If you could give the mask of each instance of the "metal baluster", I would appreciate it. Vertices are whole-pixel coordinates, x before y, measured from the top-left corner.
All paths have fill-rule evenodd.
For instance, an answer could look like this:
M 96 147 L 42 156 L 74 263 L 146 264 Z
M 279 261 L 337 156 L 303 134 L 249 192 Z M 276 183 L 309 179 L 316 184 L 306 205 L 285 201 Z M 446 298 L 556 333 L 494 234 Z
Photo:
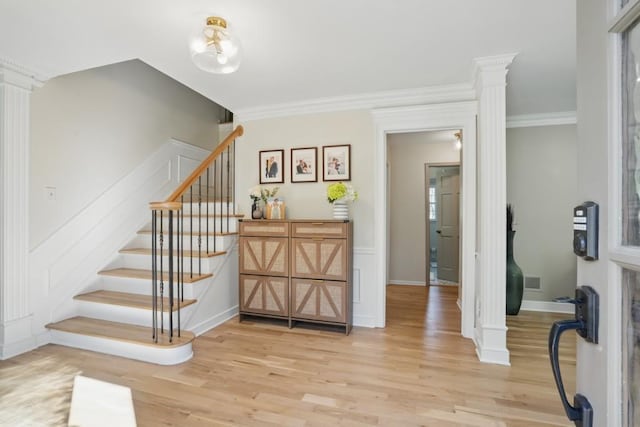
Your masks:
M 207 195 L 206 200 L 207 198 L 206 211 L 206 237 L 207 235 L 206 242 L 206 253 L 208 256 L 209 252 L 209 200 L 210 202 L 209 195 L 210 178 L 209 173 L 210 167 L 207 167 L 206 172 L 207 191 L 206 193 Z
M 164 223 L 163 225 L 164 217 L 164 212 L 160 210 L 160 333 L 164 335 L 164 279 L 163 262 L 162 258 L 164 254 Z
M 227 146 L 227 180 L 226 184 L 227 184 L 226 207 L 226 213 L 227 211 L 226 220 L 226 232 L 229 232 L 229 214 L 230 206 L 229 208 L 230 198 L 230 148 L 231 147 Z
M 169 322 L 169 341 L 171 344 L 173 337 L 173 317 L 174 295 L 174 291 L 173 287 L 174 283 L 174 264 L 173 260 L 174 254 L 173 250 L 174 248 L 173 241 L 174 237 L 173 230 L 173 221 L 174 217 L 173 210 L 169 210 L 168 215 L 169 224 L 168 225 L 168 232 L 169 236 L 168 249 L 169 259 L 168 257 L 169 291 L 169 314 L 168 318 Z
M 156 242 L 157 236 L 157 210 L 152 210 L 152 282 L 152 338 L 157 344 L 157 257 L 157 246 Z
M 222 203 L 224 195 L 224 175 L 223 177 L 224 171 L 224 164 L 223 160 L 224 156 L 224 150 L 219 157 L 220 165 L 220 207 L 219 228 L 219 232 L 222 233 L 223 229 L 223 208 Z M 216 240 L 217 242 L 217 237 Z
M 198 179 L 198 186 L 199 190 L 198 197 L 198 274 L 201 275 L 201 253 L 202 227 L 201 223 L 202 217 L 201 211 L 202 197 L 202 174 Z
M 178 334 L 179 338 L 181 335 L 181 303 L 183 291 L 183 258 L 184 260 L 183 251 L 182 235 L 183 221 L 183 215 L 182 204 L 180 209 L 177 213 L 178 218 L 177 223 L 177 260 L 177 276 L 178 280 L 177 289 L 178 294 L 177 303 Z
M 189 237 L 190 243 L 189 241 L 190 247 L 190 278 L 193 278 L 193 184 L 190 188 L 190 209 L 189 207 L 190 213 L 189 211 L 190 217 L 190 230 Z
M 236 168 L 235 161 L 235 139 L 232 144 L 233 148 L 233 161 L 234 165 L 233 172 L 233 180 L 232 191 L 234 204 L 233 205 L 233 214 L 235 217 L 236 213 L 235 194 L 235 186 L 236 182 L 235 181 L 236 173 L 235 166 Z
M 213 180 L 214 198 L 214 202 L 213 207 L 214 207 L 213 218 L 213 251 L 216 252 L 216 240 L 217 209 L 217 204 L 215 201 L 217 198 L 217 160 L 214 160 L 213 167 L 213 174 L 214 182 Z

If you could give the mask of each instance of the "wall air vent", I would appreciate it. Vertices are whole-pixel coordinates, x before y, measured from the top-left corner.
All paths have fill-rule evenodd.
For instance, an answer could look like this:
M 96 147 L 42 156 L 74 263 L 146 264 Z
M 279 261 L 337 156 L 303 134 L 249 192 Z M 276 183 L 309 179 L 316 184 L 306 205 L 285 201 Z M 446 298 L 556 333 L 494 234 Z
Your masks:
M 540 277 L 525 277 L 524 285 L 525 289 L 530 290 L 541 290 L 541 284 Z

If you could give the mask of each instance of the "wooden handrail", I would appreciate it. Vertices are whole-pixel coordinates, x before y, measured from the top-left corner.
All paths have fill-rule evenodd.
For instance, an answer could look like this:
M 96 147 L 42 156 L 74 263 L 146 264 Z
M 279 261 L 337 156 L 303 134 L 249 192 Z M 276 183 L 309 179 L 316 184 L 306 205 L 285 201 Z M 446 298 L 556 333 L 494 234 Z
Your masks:
M 166 200 L 165 202 L 177 202 L 180 198 L 195 182 L 199 177 L 228 146 L 238 137 L 243 135 L 243 129 L 242 125 L 238 125 L 229 136 L 227 136 L 223 142 L 219 144 L 216 148 L 183 182 Z

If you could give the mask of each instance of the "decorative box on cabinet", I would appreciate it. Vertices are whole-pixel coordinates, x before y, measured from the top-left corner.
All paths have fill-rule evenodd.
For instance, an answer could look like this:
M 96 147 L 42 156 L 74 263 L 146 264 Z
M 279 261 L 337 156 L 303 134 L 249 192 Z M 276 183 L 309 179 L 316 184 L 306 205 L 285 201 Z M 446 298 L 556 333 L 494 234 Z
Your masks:
M 289 223 L 285 221 L 251 221 L 241 220 L 240 225 L 239 252 L 239 310 L 241 318 L 243 314 L 248 314 L 284 318 L 289 318 Z
M 350 221 L 320 220 L 258 221 L 242 220 L 240 230 L 240 314 L 263 315 L 281 317 L 288 317 L 290 326 L 297 321 L 320 323 L 343 326 L 348 335 L 352 326 L 352 225 Z M 285 244 L 289 249 L 289 254 L 282 254 Z M 288 286 L 285 291 L 283 283 L 286 278 Z

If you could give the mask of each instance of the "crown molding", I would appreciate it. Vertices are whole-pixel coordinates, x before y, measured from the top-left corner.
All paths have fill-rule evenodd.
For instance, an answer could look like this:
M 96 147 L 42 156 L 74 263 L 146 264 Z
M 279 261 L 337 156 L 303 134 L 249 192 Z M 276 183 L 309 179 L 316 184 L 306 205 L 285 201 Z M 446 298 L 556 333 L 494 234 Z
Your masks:
M 506 126 L 508 128 L 539 127 L 544 126 L 569 125 L 577 123 L 577 118 L 576 111 L 566 111 L 564 112 L 547 113 L 539 114 L 517 115 L 507 117 Z
M 483 86 L 505 86 L 506 83 L 505 78 L 509 67 L 517 55 L 517 53 L 506 54 L 474 58 L 472 68 L 472 86 L 477 89 L 479 84 Z
M 404 106 L 473 100 L 476 92 L 470 84 L 455 84 L 391 91 L 387 91 L 347 96 L 319 98 L 306 101 L 276 104 L 235 110 L 234 114 L 237 122 L 243 122 L 271 118 L 310 114 L 354 110 L 365 110 L 377 108 Z
M 5 81 L 9 81 L 20 86 L 29 86 L 25 89 L 30 89 L 34 87 L 41 87 L 45 82 L 51 78 L 51 74 L 19 64 L 15 61 L 5 57 L 0 56 L 0 80 Z

